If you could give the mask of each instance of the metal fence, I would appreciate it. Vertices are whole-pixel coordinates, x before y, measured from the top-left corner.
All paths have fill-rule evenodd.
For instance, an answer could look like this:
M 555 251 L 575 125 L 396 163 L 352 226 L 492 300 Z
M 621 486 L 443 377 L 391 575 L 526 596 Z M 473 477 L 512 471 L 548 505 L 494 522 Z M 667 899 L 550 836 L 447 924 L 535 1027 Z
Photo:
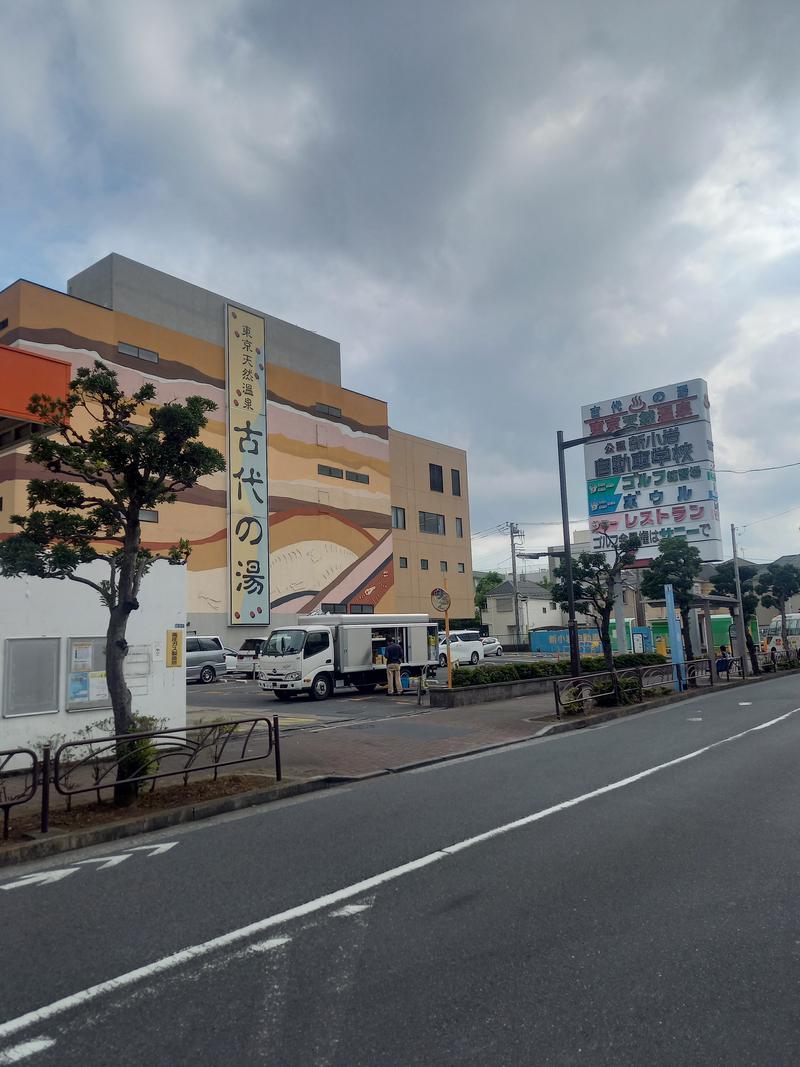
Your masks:
M 113 790 L 115 786 L 150 783 L 150 792 L 154 791 L 158 779 L 181 777 L 185 786 L 192 774 L 212 772 L 212 779 L 217 781 L 219 770 L 273 757 L 277 782 L 282 779 L 279 720 L 273 716 L 175 729 L 108 736 L 64 743 L 53 752 L 45 745 L 41 761 L 33 750 L 24 748 L 0 750 L 0 807 L 3 811 L 3 838 L 8 839 L 10 808 L 30 802 L 41 791 L 40 827 L 43 834 L 49 831 L 50 786 L 67 799 L 68 810 L 73 796 L 95 792 L 100 802 L 104 790 Z
M 11 808 L 28 802 L 36 795 L 39 779 L 39 761 L 35 752 L 27 747 L 14 749 L 0 750 L 0 805 L 3 811 L 3 839 L 7 841 L 9 834 L 9 818 Z M 21 760 L 24 766 L 18 766 Z
M 658 694 L 663 691 L 665 695 L 675 690 L 676 684 L 680 690 L 702 686 L 713 686 L 719 678 L 714 660 L 703 658 L 679 664 L 670 663 L 622 669 L 614 672 L 604 671 L 573 677 L 557 677 L 552 680 L 557 717 L 587 713 L 597 707 L 623 706 L 641 702 L 647 693 Z M 728 667 L 724 672 L 728 678 L 742 677 L 742 657 L 728 657 Z

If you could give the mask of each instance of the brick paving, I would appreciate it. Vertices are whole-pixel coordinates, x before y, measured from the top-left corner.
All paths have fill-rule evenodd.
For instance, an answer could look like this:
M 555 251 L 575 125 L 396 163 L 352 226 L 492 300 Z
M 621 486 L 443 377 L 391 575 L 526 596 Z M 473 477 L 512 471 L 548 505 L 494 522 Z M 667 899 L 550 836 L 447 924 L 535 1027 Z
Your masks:
M 490 745 L 514 742 L 533 736 L 544 724 L 527 720 L 549 716 L 553 710 L 553 699 L 551 694 L 537 694 L 500 702 L 449 709 L 424 710 L 401 717 L 395 716 L 384 721 L 370 721 L 313 730 L 300 730 L 282 735 L 281 747 L 284 772 L 291 777 L 307 777 L 319 775 L 355 776 L 455 754 Z

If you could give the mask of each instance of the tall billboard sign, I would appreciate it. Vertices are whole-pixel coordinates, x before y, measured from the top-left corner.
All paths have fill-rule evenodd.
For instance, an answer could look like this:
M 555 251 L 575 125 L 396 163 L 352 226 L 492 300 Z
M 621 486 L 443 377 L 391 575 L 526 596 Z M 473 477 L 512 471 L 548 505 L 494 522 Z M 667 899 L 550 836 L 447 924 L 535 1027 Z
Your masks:
M 228 537 L 229 620 L 231 625 L 267 625 L 270 617 L 268 510 L 265 318 L 231 305 L 226 305 L 226 350 Z
M 583 406 L 582 413 L 585 467 L 589 521 L 593 551 L 608 551 L 620 539 L 637 533 L 643 544 L 637 558 L 650 560 L 658 554 L 661 538 L 678 535 L 697 547 L 704 562 L 720 560 L 723 556 L 707 383 L 700 378 Z

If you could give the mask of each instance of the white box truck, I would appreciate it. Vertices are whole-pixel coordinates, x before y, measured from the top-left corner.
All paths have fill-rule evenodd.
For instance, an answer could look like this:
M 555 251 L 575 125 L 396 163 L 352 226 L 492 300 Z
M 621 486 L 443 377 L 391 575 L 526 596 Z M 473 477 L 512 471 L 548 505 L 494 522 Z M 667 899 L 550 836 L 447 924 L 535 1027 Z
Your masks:
M 361 693 L 373 692 L 378 685 L 386 682 L 385 648 L 392 638 L 399 643 L 404 652 L 401 675 L 418 676 L 429 668 L 435 669 L 438 653 L 438 627 L 424 614 L 389 615 L 360 615 L 329 614 L 325 615 L 300 616 L 297 625 L 274 629 L 261 649 L 256 668 L 256 678 L 261 689 L 273 693 L 278 700 L 287 700 L 301 692 L 308 693 L 315 701 L 329 698 L 335 687 L 354 686 Z

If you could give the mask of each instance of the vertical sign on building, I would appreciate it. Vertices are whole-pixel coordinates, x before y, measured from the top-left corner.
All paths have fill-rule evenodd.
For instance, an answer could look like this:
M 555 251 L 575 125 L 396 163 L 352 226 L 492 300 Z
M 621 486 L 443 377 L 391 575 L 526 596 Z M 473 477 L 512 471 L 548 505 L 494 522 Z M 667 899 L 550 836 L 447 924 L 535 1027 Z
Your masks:
M 264 318 L 231 305 L 226 305 L 226 372 L 228 471 L 229 620 L 231 625 L 267 625 L 270 617 L 269 576 L 267 442 L 265 323 Z
M 723 553 L 707 383 L 700 378 L 591 404 L 582 408 L 585 466 L 592 551 L 605 551 L 623 537 L 636 533 L 643 544 L 637 558 L 644 560 L 657 556 L 661 538 L 678 535 L 697 547 L 704 562 L 723 559 Z

